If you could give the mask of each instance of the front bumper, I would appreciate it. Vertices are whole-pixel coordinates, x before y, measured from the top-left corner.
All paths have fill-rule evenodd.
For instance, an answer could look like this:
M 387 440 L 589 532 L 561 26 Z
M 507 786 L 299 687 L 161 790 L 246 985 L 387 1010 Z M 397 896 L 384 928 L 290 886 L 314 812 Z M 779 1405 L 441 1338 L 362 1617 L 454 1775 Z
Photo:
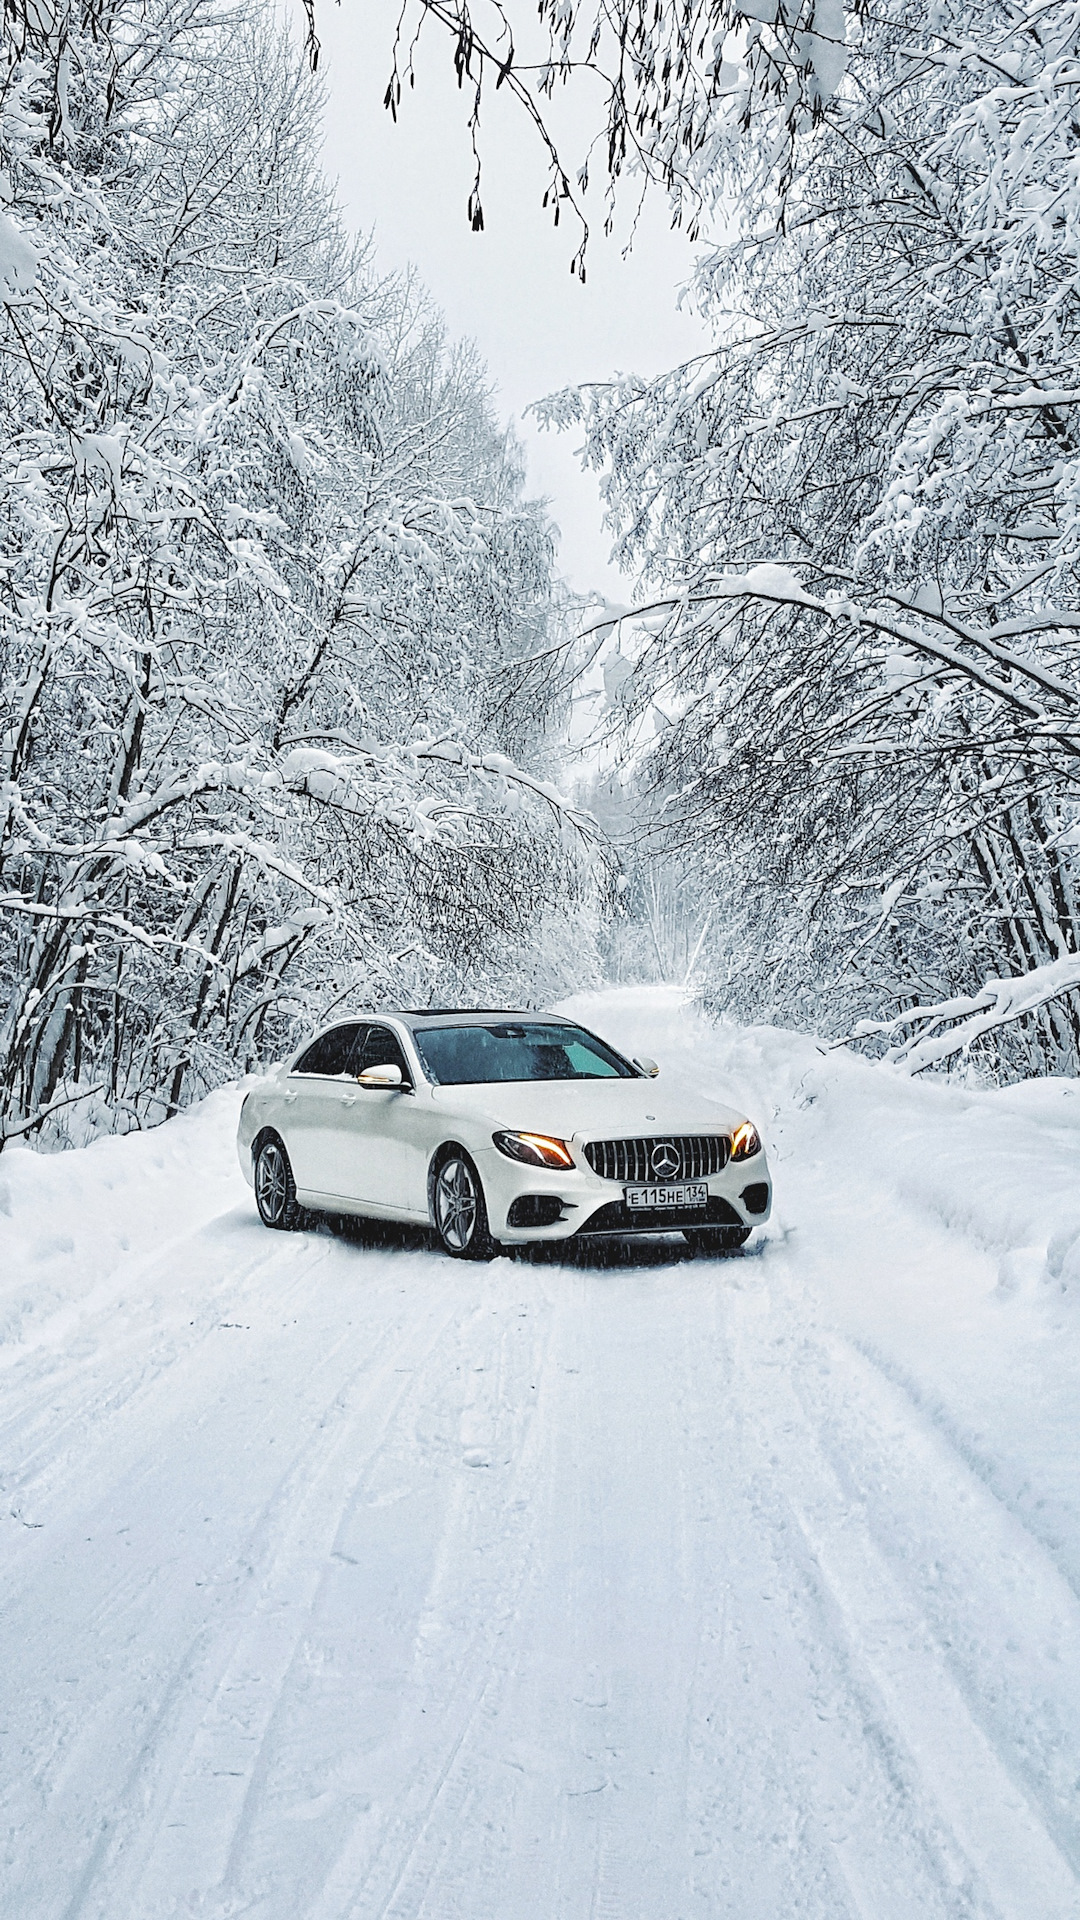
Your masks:
M 728 1163 L 723 1170 L 698 1183 L 709 1189 L 706 1209 L 672 1209 L 654 1213 L 631 1213 L 624 1204 L 624 1182 L 600 1178 L 584 1161 L 583 1142 L 568 1142 L 575 1159 L 574 1169 L 538 1168 L 510 1160 L 493 1147 L 478 1157 L 492 1236 L 507 1245 L 595 1236 L 620 1237 L 680 1231 L 684 1227 L 729 1225 L 753 1228 L 766 1222 L 771 1212 L 772 1186 L 764 1149 L 748 1160 Z M 559 1217 L 547 1224 L 538 1223 L 557 1198 L 561 1203 Z M 546 1206 L 521 1205 L 534 1199 L 548 1202 Z

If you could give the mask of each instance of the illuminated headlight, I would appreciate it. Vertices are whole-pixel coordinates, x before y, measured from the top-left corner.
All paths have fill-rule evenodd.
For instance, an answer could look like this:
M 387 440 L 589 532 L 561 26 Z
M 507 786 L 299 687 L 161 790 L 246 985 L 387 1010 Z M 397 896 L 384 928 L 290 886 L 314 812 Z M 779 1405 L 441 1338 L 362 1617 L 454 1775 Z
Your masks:
M 744 1161 L 756 1155 L 761 1149 L 761 1142 L 756 1129 L 749 1121 L 745 1121 L 733 1132 L 731 1148 L 731 1160 L 735 1162 Z
M 493 1141 L 498 1150 L 508 1158 L 534 1166 L 573 1168 L 574 1161 L 564 1141 L 535 1133 L 502 1131 L 492 1134 Z

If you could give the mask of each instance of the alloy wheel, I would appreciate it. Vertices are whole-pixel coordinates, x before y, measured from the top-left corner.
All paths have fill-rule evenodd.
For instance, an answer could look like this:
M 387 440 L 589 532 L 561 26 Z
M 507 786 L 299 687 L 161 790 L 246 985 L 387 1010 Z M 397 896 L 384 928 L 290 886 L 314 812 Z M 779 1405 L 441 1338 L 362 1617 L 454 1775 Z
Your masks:
M 270 1141 L 263 1146 L 258 1156 L 255 1179 L 257 1204 L 264 1221 L 271 1226 L 280 1226 L 285 1216 L 290 1202 L 288 1173 L 283 1151 L 276 1142 Z
M 468 1247 L 476 1228 L 478 1209 L 478 1194 L 475 1180 L 470 1168 L 463 1159 L 455 1157 L 444 1164 L 437 1177 L 435 1194 L 436 1220 L 440 1234 L 447 1246 L 457 1252 L 464 1252 Z

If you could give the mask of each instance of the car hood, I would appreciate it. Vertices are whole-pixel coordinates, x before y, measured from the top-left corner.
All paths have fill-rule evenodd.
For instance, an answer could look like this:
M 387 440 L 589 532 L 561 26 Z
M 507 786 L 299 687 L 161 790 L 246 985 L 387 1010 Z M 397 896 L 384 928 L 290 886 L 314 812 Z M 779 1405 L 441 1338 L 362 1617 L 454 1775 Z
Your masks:
M 652 1079 L 600 1079 L 596 1080 L 539 1081 L 440 1087 L 433 1090 L 433 1101 L 443 1112 L 489 1120 L 492 1127 L 542 1132 L 568 1139 L 578 1136 L 611 1137 L 727 1130 L 737 1125 L 745 1116 L 736 1110 L 674 1086 L 661 1090 Z

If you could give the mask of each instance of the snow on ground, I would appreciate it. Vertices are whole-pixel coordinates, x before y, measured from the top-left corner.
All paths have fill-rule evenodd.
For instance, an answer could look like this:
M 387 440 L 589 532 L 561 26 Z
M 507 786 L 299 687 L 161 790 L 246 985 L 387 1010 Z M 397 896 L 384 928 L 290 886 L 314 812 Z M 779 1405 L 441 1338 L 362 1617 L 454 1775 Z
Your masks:
M 271 1236 L 260 1225 L 234 1159 L 235 1088 L 158 1131 L 47 1159 L 10 1146 L 0 1158 L 0 1879 L 3 1914 L 34 1920 L 748 1920 L 1074 1920 L 1080 1913 L 1080 1476 L 1075 1442 L 1080 1334 L 1080 1083 L 1057 1081 L 992 1092 L 913 1081 L 786 1032 L 708 1026 L 667 989 L 590 995 L 572 1003 L 581 1018 L 761 1121 L 773 1156 L 778 1208 L 741 1259 L 690 1259 L 678 1243 L 618 1261 L 451 1263 L 408 1234 Z

